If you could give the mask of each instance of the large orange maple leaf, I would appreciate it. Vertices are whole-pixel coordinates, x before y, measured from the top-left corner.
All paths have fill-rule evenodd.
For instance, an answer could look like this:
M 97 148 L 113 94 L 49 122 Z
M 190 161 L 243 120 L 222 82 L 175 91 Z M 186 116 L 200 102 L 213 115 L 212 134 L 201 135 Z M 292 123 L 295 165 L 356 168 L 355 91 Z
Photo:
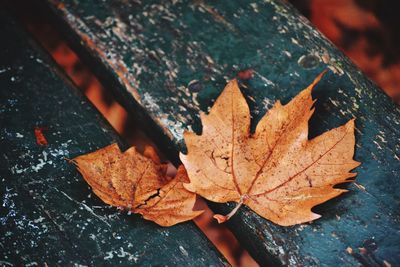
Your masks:
M 181 154 L 180 157 L 189 175 L 190 183 L 184 184 L 185 188 L 215 202 L 226 202 L 233 201 L 239 203 L 232 213 L 226 216 L 216 215 L 217 219 L 222 222 L 230 218 L 243 203 L 261 216 L 279 225 L 287 226 L 315 220 L 321 216 L 310 211 L 315 206 L 339 195 L 348 190 L 333 188 L 337 184 L 351 181 L 356 174 L 349 172 L 360 164 L 353 160 L 355 142 L 354 129 L 354 119 L 344 125 L 329 131 L 311 140 L 308 139 L 308 122 L 314 111 L 311 91 L 324 74 L 320 74 L 310 85 L 287 104 L 283 105 L 278 101 L 259 122 L 254 133 L 250 133 L 250 113 L 248 105 L 235 80 L 230 81 L 216 101 L 208 114 L 200 113 L 203 127 L 201 136 L 191 132 L 185 132 L 184 137 L 188 151 L 187 155 Z

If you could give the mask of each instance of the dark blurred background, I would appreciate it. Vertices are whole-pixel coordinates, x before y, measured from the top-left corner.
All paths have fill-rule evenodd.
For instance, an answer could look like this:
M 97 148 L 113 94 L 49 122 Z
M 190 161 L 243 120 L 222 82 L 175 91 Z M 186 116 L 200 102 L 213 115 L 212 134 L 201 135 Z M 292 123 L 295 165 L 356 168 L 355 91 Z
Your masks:
M 368 77 L 374 81 L 398 104 L 400 104 L 400 7 L 400 1 L 386 0 L 291 0 L 289 1 L 304 15 L 360 68 Z

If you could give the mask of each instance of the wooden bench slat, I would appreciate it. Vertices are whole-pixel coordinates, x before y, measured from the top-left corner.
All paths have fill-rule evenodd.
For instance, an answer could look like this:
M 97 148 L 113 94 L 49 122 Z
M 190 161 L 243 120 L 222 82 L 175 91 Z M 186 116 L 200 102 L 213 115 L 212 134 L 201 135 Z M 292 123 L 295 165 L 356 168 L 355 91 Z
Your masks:
M 136 215 L 128 215 L 104 204 L 93 194 L 74 166 L 68 163 L 65 159 L 93 151 L 114 142 L 124 145 L 111 127 L 90 103 L 58 69 L 54 63 L 14 21 L 1 10 L 0 15 L 0 35 L 4 37 L 0 43 L 0 145 L 1 149 L 0 172 L 0 265 L 31 266 L 35 265 L 62 266 L 76 265 L 95 266 L 124 264 L 122 265 L 215 266 L 223 266 L 228 265 L 225 260 L 193 223 L 185 223 L 169 228 L 163 228 Z M 38 146 L 33 128 L 42 126 L 44 135 L 48 142 L 48 146 Z
M 189 127 L 200 132 L 198 110 L 206 110 L 224 87 L 227 79 L 234 78 L 238 70 L 250 68 L 255 71 L 255 77 L 244 84 L 243 92 L 248 95 L 255 122 L 261 117 L 274 101 L 280 99 L 286 102 L 312 81 L 317 74 L 328 67 L 335 70 L 336 74 L 328 73 L 313 94 L 318 100 L 315 114 L 310 123 L 310 137 L 342 124 L 356 116 L 356 128 L 357 147 L 355 159 L 364 163 L 356 170 L 358 174 L 357 183 L 367 188 L 365 192 L 350 184 L 350 193 L 317 208 L 323 217 L 314 223 L 285 228 L 274 225 L 244 207 L 228 224 L 233 232 L 260 264 L 337 266 L 364 264 L 374 266 L 383 264 L 384 260 L 393 265 L 400 265 L 400 204 L 400 143 L 400 109 L 356 68 L 345 56 L 319 33 L 294 8 L 278 0 L 258 1 L 170 1 L 129 1 L 105 1 L 47 0 L 57 24 L 81 56 L 86 59 L 107 86 L 113 89 L 127 109 L 144 118 L 150 117 L 159 127 L 150 130 L 159 140 L 167 136 L 173 146 L 166 148 L 178 162 L 176 151 L 183 148 L 182 132 Z M 232 205 L 215 205 L 212 208 L 220 213 L 232 209 Z

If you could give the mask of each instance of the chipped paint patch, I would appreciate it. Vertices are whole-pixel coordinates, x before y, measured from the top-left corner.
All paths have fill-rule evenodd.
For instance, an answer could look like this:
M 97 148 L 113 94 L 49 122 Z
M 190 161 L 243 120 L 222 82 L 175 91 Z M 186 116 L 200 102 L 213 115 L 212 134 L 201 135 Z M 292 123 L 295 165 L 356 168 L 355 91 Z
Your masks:
M 170 134 L 170 137 L 176 140 L 181 140 L 183 136 L 184 128 L 184 126 L 182 122 L 173 120 L 174 119 L 170 119 L 166 116 L 160 119 L 159 118 L 160 124 L 161 125 L 168 127 L 166 128 Z
M 257 75 L 265 84 L 265 86 L 271 86 L 276 85 L 273 82 L 259 73 L 255 71 L 253 73 Z
M 109 223 L 107 218 L 103 216 L 101 216 L 97 214 L 86 204 L 82 202 L 80 202 L 74 199 L 64 192 L 55 188 L 53 189 L 62 194 L 68 199 L 73 202 L 81 206 L 81 208 L 85 209 L 87 211 L 92 215 L 104 223 L 109 227 L 111 227 L 111 224 Z
M 184 255 L 186 257 L 190 256 L 189 255 L 189 254 L 186 249 L 182 246 L 179 246 L 179 250 L 181 251 L 182 255 Z

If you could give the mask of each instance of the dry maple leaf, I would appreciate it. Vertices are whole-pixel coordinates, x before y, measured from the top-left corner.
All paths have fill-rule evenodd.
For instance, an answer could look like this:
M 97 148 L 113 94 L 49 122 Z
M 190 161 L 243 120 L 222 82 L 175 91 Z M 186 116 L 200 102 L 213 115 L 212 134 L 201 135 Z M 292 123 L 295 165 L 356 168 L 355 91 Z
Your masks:
M 176 176 L 172 179 L 166 175 L 166 164 L 160 164 L 158 157 L 152 149 L 147 148 L 143 156 L 133 147 L 122 153 L 117 144 L 113 144 L 91 153 L 74 158 L 73 161 L 84 178 L 92 188 L 94 193 L 106 203 L 118 207 L 137 213 L 142 214 L 145 219 L 151 220 L 162 226 L 170 226 L 180 222 L 190 220 L 202 213 L 204 211 L 192 211 L 196 200 L 196 195 L 186 190 L 183 186 L 183 182 L 188 182 L 187 174 L 183 166 L 179 166 Z
M 250 133 L 250 114 L 248 105 L 235 80 L 230 81 L 216 101 L 208 114 L 200 113 L 203 127 L 201 136 L 191 132 L 185 132 L 184 137 L 188 151 L 187 155 L 181 154 L 180 157 L 189 175 L 190 183 L 184 184 L 185 188 L 215 202 L 224 202 L 233 201 L 239 203 L 228 216 L 216 215 L 215 218 L 221 223 L 230 218 L 243 203 L 261 216 L 279 225 L 287 226 L 314 220 L 321 216 L 311 211 L 312 207 L 337 196 L 348 190 L 332 188 L 337 184 L 351 181 L 356 174 L 349 172 L 360 164 L 353 159 L 355 141 L 354 132 L 354 119 L 342 126 L 334 129 L 308 141 L 308 122 L 314 111 L 311 90 L 319 81 L 324 73 L 321 73 L 310 86 L 301 92 L 287 104 L 283 105 L 278 101 L 259 122 L 254 133 Z

